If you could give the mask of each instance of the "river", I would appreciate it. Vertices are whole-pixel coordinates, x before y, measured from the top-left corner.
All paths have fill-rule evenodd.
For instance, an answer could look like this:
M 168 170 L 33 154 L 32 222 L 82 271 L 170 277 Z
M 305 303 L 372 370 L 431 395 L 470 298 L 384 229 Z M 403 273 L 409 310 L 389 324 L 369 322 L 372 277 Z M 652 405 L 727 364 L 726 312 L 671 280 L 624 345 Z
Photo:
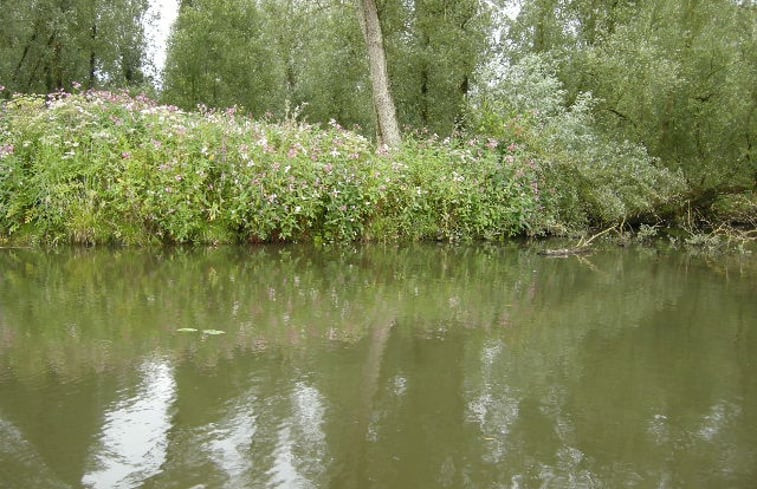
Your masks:
M 515 244 L 498 246 L 418 246 L 315 249 L 304 246 L 269 246 L 208 249 L 116 250 L 96 249 L 0 250 L 0 488 L 392 488 L 753 488 L 757 476 L 757 267 L 753 256 L 698 256 L 657 248 L 610 248 L 585 257 L 553 258 L 538 256 L 534 247 Z

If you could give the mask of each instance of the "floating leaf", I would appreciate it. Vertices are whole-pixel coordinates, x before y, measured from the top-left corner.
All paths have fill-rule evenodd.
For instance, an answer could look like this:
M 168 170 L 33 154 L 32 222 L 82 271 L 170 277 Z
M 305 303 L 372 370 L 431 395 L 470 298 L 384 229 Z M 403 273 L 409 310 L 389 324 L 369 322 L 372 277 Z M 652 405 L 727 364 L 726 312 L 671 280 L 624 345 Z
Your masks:
M 179 332 L 198 332 L 199 330 L 195 328 L 180 328 L 175 331 Z
M 218 335 L 225 334 L 225 331 L 212 329 L 206 329 L 202 331 L 203 334 L 208 335 Z

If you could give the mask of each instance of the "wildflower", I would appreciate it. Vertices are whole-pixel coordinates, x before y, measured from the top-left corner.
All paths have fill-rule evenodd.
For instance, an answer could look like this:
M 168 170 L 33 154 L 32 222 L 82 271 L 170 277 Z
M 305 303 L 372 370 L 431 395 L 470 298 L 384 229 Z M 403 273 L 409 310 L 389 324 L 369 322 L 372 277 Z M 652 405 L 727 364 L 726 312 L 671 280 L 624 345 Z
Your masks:
M 181 182 L 183 179 L 182 175 L 178 175 L 178 173 L 175 177 L 175 179 L 177 182 Z
M 126 151 L 125 151 L 121 153 L 122 160 L 123 159 L 130 159 L 132 155 L 131 154 L 130 152 Z
M 512 152 L 516 151 L 518 147 L 517 144 L 513 143 L 512 143 L 507 147 L 508 151 Z
M 73 83 L 72 81 L 72 85 L 74 89 L 78 90 L 83 86 L 78 81 L 74 81 Z
M 6 87 L 2 85 L 0 85 L 0 92 L 4 91 Z
M 298 153 L 297 149 L 295 147 L 291 147 L 293 148 L 290 148 L 288 154 L 288 158 L 292 159 L 293 158 L 297 157 Z
M 492 149 L 492 150 L 498 147 L 499 144 L 497 140 L 492 138 L 488 139 L 486 146 L 488 149 Z
M 0 146 L 0 159 L 5 158 L 5 157 L 13 154 L 14 152 L 14 145 L 10 144 L 5 144 L 7 145 Z

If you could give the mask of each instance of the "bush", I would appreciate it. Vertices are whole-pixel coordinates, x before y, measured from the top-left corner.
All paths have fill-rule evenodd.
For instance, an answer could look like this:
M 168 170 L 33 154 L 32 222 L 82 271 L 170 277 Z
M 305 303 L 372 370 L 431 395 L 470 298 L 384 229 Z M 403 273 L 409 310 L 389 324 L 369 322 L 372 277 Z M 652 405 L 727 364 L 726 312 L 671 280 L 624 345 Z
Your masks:
M 570 107 L 564 101 L 565 93 L 549 62 L 537 55 L 529 55 L 500 75 L 488 74 L 496 82 L 480 91 L 471 99 L 468 117 L 471 129 L 475 134 L 512 141 L 534 165 L 541 187 L 541 212 L 529 228 L 535 233 L 563 233 L 593 225 L 606 225 L 653 214 L 659 207 L 667 204 L 685 190 L 682 177 L 661 167 L 658 161 L 650 157 L 642 146 L 625 141 L 615 141 L 595 128 L 591 110 L 595 102 L 589 93 L 580 94 Z
M 505 149 L 495 140 L 460 140 L 410 139 L 393 154 L 378 153 L 366 139 L 333 123 L 324 128 L 289 120 L 276 124 L 240 116 L 235 110 L 186 112 L 170 106 L 161 106 L 146 97 L 99 91 L 78 94 L 58 93 L 45 97 L 19 95 L 3 103 L 0 124 L 0 232 L 4 240 L 50 243 L 123 244 L 294 241 L 342 242 L 358 240 L 499 239 L 525 232 L 535 221 L 539 202 L 537 173 L 532 162 L 519 152 Z

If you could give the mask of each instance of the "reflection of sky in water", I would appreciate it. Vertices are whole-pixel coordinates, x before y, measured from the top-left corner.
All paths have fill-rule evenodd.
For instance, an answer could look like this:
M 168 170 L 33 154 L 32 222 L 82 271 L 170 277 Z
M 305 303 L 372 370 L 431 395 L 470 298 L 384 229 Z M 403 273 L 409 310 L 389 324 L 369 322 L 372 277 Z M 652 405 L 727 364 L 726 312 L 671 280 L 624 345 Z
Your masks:
M 243 487 L 245 478 L 249 474 L 253 461 L 250 450 L 256 427 L 253 411 L 254 398 L 250 396 L 242 398 L 241 402 L 234 403 L 230 417 L 218 423 L 216 427 L 212 425 L 208 426 L 210 439 L 204 444 L 203 449 L 207 451 L 215 464 L 228 476 L 228 487 Z
M 468 419 L 478 424 L 482 439 L 486 447 L 485 463 L 493 464 L 500 463 L 506 455 L 507 449 L 507 438 L 512 424 L 516 422 L 519 414 L 519 400 L 511 387 L 506 384 L 507 379 L 502 377 L 495 364 L 500 360 L 505 347 L 501 342 L 492 341 L 487 343 L 482 349 L 480 357 L 481 368 L 480 373 L 481 378 L 480 383 L 469 394 L 469 400 L 467 408 L 467 415 Z
M 87 487 L 108 489 L 138 487 L 145 479 L 159 472 L 166 456 L 167 444 L 167 433 L 171 426 L 170 410 L 175 398 L 176 387 L 171 367 L 165 361 L 148 361 L 141 366 L 142 382 L 135 396 L 117 402 L 105 415 L 105 422 L 90 463 L 93 468 L 82 477 L 82 484 Z
M 317 389 L 302 382 L 297 382 L 291 394 L 292 416 L 283 422 L 279 429 L 273 465 L 270 471 L 269 487 L 296 488 L 309 488 L 320 487 L 319 482 L 326 470 L 326 448 L 325 434 L 322 428 L 325 410 L 322 397 Z

